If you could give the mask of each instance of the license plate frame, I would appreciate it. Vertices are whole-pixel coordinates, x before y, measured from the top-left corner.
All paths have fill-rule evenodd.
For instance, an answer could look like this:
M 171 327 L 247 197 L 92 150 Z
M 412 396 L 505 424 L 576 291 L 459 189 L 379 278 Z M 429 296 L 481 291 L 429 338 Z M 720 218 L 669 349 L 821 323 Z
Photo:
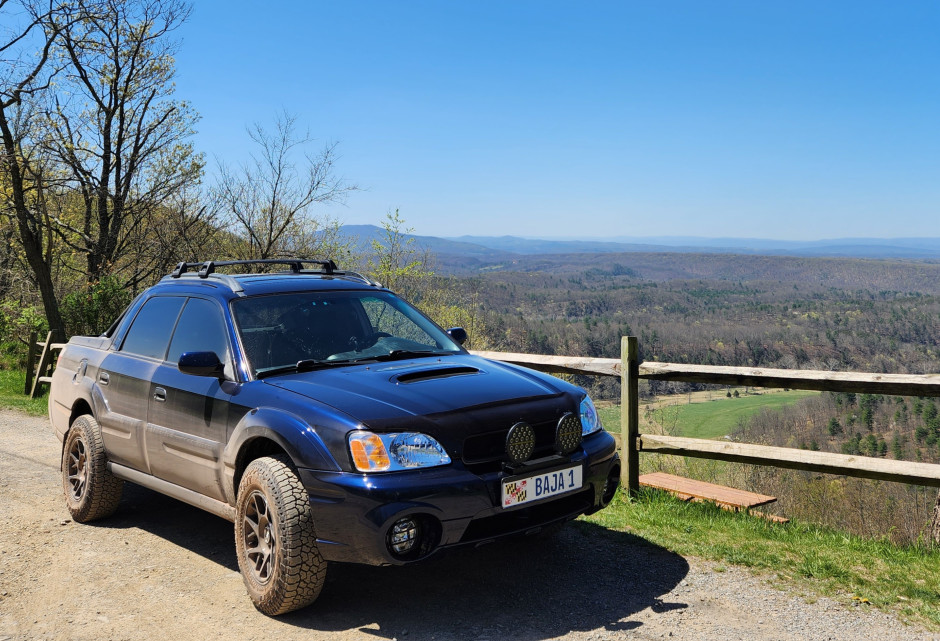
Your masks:
M 501 479 L 500 484 L 500 505 L 502 509 L 506 510 L 554 498 L 580 490 L 584 488 L 584 464 L 573 464 L 544 470 L 540 470 Z

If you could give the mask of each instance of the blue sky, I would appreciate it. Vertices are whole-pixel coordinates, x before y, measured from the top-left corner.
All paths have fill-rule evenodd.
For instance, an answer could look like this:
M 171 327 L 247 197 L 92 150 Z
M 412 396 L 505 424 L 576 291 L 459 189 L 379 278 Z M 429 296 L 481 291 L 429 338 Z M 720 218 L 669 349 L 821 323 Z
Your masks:
M 278 110 L 292 111 L 317 140 L 339 142 L 338 173 L 363 188 L 342 205 L 321 209 L 348 224 L 379 224 L 388 211 L 397 208 L 416 233 L 443 236 L 508 234 L 534 237 L 697 236 L 808 240 L 841 237 L 940 236 L 940 4 L 933 2 L 538 2 L 356 2 L 270 2 L 266 4 L 198 0 L 188 23 L 178 32 L 183 44 L 177 58 L 177 97 L 190 101 L 202 116 L 195 145 L 210 157 L 238 163 L 248 153 L 247 123 L 271 123 Z

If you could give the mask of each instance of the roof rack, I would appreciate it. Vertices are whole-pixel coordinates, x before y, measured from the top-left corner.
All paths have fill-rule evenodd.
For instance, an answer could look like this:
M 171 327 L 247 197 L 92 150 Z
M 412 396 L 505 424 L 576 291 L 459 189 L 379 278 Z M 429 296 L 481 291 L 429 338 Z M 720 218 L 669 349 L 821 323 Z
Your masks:
M 237 265 L 268 264 L 280 264 L 289 266 L 290 272 L 274 272 L 278 274 L 318 274 L 359 280 L 368 285 L 382 288 L 381 284 L 359 273 L 350 271 L 339 271 L 333 260 L 324 260 L 289 258 L 279 259 L 258 259 L 223 261 L 209 261 L 189 263 L 181 262 L 177 265 L 173 272 L 163 279 L 178 279 L 182 277 L 204 279 L 211 279 L 223 282 L 235 293 L 243 293 L 244 289 L 239 281 L 232 275 L 215 272 L 216 268 Z M 317 264 L 323 268 L 316 271 L 303 269 L 303 264 Z
M 298 258 L 282 259 L 256 259 L 225 261 L 207 261 L 200 263 L 190 263 L 180 262 L 171 274 L 172 278 L 178 278 L 192 268 L 199 268 L 198 274 L 199 278 L 206 278 L 215 271 L 216 267 L 239 265 L 266 264 L 281 264 L 288 265 L 292 273 L 300 273 L 304 263 L 321 265 L 323 274 L 332 275 L 338 270 L 336 264 L 331 260 L 297 259 Z

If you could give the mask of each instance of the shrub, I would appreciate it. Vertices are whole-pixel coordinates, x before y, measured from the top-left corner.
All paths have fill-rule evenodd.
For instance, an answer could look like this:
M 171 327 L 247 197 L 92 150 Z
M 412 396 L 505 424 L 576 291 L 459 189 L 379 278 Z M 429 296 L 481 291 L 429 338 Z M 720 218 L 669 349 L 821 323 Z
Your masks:
M 48 327 L 44 314 L 39 309 L 33 306 L 23 306 L 16 301 L 8 300 L 0 304 L 0 361 L 0 368 L 21 369 L 25 367 L 26 359 L 26 347 L 28 343 L 30 333 L 34 331 L 44 340 Z
M 64 297 L 61 304 L 61 310 L 68 335 L 97 335 L 104 332 L 130 302 L 132 294 L 123 288 L 115 276 L 107 276 L 91 284 L 84 290 L 71 293 Z

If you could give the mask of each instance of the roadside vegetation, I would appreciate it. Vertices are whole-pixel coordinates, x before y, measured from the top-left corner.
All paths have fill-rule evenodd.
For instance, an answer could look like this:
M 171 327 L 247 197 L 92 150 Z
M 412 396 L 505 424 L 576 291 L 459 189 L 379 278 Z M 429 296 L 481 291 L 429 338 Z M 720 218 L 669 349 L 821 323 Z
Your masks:
M 18 410 L 33 416 L 43 416 L 47 414 L 47 406 L 48 398 L 44 396 L 33 400 L 28 395 L 24 395 L 25 372 L 21 370 L 8 369 L 0 368 L 0 409 L 11 409 Z
M 614 531 L 627 532 L 679 554 L 701 557 L 715 562 L 714 570 L 720 572 L 726 564 L 751 568 L 782 588 L 795 591 L 811 602 L 820 594 L 832 597 L 848 606 L 874 607 L 898 613 L 909 620 L 922 623 L 935 630 L 940 629 L 940 552 L 921 543 L 898 545 L 885 538 L 860 537 L 835 529 L 794 520 L 786 524 L 779 524 L 742 513 L 728 512 L 708 503 L 686 503 L 658 490 L 642 489 L 632 502 L 621 491 L 609 508 L 584 519 Z

